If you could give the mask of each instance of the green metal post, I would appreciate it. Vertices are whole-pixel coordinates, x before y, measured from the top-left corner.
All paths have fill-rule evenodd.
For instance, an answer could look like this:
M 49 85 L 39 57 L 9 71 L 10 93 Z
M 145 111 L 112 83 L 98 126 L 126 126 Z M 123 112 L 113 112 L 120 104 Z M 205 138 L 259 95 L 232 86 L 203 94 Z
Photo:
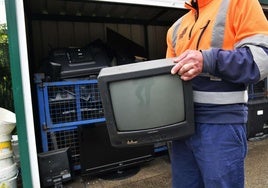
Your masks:
M 12 80 L 12 85 L 14 100 L 15 111 L 17 122 L 16 126 L 19 140 L 20 160 L 23 187 L 28 188 L 32 187 L 36 188 L 40 187 L 39 181 L 38 170 L 37 159 L 35 149 L 36 146 L 32 147 L 31 143 L 35 144 L 35 135 L 28 131 L 33 129 L 32 117 L 31 108 L 31 95 L 30 91 L 29 84 L 25 84 L 29 75 L 27 75 L 27 70 L 22 70 L 26 67 L 28 68 L 26 40 L 26 35 L 24 36 L 25 23 L 20 22 L 25 22 L 24 18 L 23 5 L 23 0 L 5 0 L 7 21 L 8 31 L 9 49 L 10 61 Z M 21 62 L 22 60 L 25 61 L 26 58 L 26 62 Z

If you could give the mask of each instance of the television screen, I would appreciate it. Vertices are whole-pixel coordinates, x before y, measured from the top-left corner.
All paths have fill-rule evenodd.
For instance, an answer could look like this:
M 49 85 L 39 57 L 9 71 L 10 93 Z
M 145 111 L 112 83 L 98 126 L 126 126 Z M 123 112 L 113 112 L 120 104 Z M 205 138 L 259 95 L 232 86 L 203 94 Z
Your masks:
M 190 81 L 185 82 L 177 75 L 171 75 L 170 71 L 174 64 L 172 59 L 161 59 L 159 60 L 149 61 L 112 67 L 102 69 L 98 77 L 98 82 L 108 130 L 111 142 L 115 146 L 127 146 L 134 145 L 149 144 L 176 139 L 184 138 L 194 133 L 194 116 L 193 109 L 192 86 Z
M 162 75 L 158 75 L 152 77 L 140 78 L 115 82 L 110 83 L 111 100 L 113 104 L 113 111 L 118 131 L 133 131 L 143 129 L 148 129 L 158 127 L 165 125 L 174 123 L 184 121 L 185 118 L 183 90 L 181 82 L 177 80 L 180 79 L 178 76 Z M 160 115 L 165 113 L 165 116 Z M 121 100 L 125 98 L 128 100 Z M 173 91 L 171 92 L 165 92 L 167 91 Z M 173 113 L 178 112 L 180 113 Z

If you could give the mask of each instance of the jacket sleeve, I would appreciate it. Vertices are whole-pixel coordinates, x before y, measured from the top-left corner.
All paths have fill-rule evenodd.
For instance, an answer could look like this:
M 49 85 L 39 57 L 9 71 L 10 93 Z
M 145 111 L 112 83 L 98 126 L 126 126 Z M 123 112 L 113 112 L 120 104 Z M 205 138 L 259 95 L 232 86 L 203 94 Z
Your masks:
M 235 39 L 233 49 L 221 49 L 213 48 L 202 51 L 204 59 L 204 69 L 203 71 L 234 83 L 242 83 L 246 84 L 255 83 L 263 79 L 268 76 L 268 23 L 261 6 L 257 0 L 246 0 L 242 1 L 238 0 L 234 0 L 229 9 L 228 20 L 228 26 L 232 28 L 235 35 Z
M 247 47 L 242 47 L 232 50 L 225 50 L 217 48 L 213 48 L 211 49 L 202 51 L 203 56 L 204 60 L 203 72 L 208 73 L 234 83 L 241 83 L 248 84 L 255 83 L 261 80 L 262 78 L 267 77 L 267 73 L 263 73 L 266 75 L 261 75 L 261 71 L 255 61 L 250 48 L 246 46 Z M 262 47 L 263 52 L 264 52 L 266 57 L 262 57 L 267 60 L 268 58 L 268 48 Z M 268 66 L 268 61 L 266 63 Z

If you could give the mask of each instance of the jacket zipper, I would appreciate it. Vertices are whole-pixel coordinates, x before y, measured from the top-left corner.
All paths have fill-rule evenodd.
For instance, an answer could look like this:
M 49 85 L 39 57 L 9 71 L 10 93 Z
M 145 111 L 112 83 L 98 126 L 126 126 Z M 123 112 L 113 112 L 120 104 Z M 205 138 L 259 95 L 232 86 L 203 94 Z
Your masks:
M 196 50 L 198 50 L 200 42 L 202 37 L 210 22 L 210 21 L 209 19 L 207 23 L 202 29 L 201 27 L 202 30 L 200 35 L 199 35 L 196 47 Z
M 197 12 L 195 14 L 195 21 L 190 30 L 188 38 L 189 38 L 190 41 L 191 38 L 193 29 L 197 21 L 198 17 Z
M 191 38 L 193 29 L 197 21 L 199 16 L 199 12 L 198 3 L 197 1 L 192 1 L 191 4 L 186 3 L 195 10 L 194 17 L 195 17 L 195 21 L 190 30 L 189 35 L 190 36 L 188 36 L 190 41 Z

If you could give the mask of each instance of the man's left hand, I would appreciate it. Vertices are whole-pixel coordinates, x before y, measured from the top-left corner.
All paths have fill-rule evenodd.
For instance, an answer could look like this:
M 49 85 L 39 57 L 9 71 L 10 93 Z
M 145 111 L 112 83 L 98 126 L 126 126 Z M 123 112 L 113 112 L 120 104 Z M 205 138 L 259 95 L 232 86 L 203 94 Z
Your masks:
M 187 50 L 174 59 L 174 63 L 176 63 L 172 69 L 171 70 L 171 74 L 177 74 L 181 76 L 181 79 L 185 80 L 185 81 L 193 79 L 195 77 L 201 73 L 203 68 L 203 57 L 201 52 L 197 50 Z

